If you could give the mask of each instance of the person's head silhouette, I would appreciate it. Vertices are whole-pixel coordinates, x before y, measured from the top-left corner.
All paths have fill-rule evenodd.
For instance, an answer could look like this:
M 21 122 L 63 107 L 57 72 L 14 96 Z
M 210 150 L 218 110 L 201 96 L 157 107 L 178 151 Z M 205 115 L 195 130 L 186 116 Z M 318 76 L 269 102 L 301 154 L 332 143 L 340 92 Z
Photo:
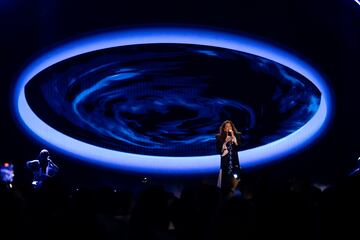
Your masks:
M 50 158 L 50 155 L 48 150 L 44 149 L 40 151 L 40 152 L 37 159 L 29 161 L 26 164 L 29 169 L 33 172 L 33 176 L 34 176 L 32 184 L 35 186 L 33 187 L 39 188 L 42 184 L 42 183 L 46 178 L 55 176 L 59 169 L 59 167 L 55 164 L 54 164 Z

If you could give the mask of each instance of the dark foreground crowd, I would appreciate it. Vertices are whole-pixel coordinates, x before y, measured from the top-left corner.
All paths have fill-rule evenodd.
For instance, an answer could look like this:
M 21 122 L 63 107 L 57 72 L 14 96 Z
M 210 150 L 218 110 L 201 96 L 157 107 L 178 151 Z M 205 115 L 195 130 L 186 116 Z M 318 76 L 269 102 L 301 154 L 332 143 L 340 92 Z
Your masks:
M 44 184 L 41 189 L 24 188 L 2 184 L 0 192 L 1 210 L 1 236 L 9 235 L 14 239 L 59 239 L 147 239 L 171 240 L 176 239 L 229 239 L 331 239 L 335 238 L 349 239 L 357 235 L 360 221 L 360 176 L 352 176 L 332 185 L 317 185 L 302 178 L 294 177 L 282 183 L 270 184 L 265 177 L 247 176 L 242 178 L 237 187 L 232 191 L 224 192 L 212 184 L 200 182 L 184 187 L 178 196 L 160 185 L 144 184 L 140 191 L 116 190 L 110 188 L 96 189 L 85 188 L 75 189 L 55 181 Z

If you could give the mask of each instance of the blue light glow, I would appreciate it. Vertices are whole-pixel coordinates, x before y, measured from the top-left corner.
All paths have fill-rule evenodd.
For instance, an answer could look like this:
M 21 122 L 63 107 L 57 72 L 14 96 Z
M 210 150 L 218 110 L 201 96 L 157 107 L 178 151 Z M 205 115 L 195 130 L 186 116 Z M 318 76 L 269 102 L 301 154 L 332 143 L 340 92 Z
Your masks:
M 234 50 L 251 54 L 269 59 L 290 68 L 304 76 L 316 86 L 321 93 L 321 100 L 318 110 L 308 122 L 296 131 L 285 137 L 265 145 L 239 152 L 239 158 L 243 168 L 247 168 L 273 161 L 284 157 L 299 150 L 313 141 L 321 134 L 327 125 L 331 115 L 331 100 L 328 88 L 322 77 L 309 65 L 295 56 L 283 50 L 262 42 L 241 36 L 215 31 L 201 29 L 169 28 L 146 28 L 117 31 L 100 34 L 78 40 L 54 49 L 36 60 L 23 71 L 18 80 L 14 95 L 14 109 L 18 120 L 30 136 L 66 154 L 78 159 L 113 168 L 138 172 L 146 172 L 180 174 L 217 172 L 219 168 L 220 157 L 218 155 L 189 157 L 175 157 L 153 156 L 126 153 L 96 146 L 80 141 L 66 135 L 51 127 L 40 119 L 31 109 L 25 96 L 25 85 L 37 74 L 43 70 L 59 62 L 84 53 L 120 46 L 143 44 L 168 43 L 202 45 Z M 204 53 L 212 56 L 213 52 L 204 52 Z M 126 73 L 118 73 L 126 77 Z

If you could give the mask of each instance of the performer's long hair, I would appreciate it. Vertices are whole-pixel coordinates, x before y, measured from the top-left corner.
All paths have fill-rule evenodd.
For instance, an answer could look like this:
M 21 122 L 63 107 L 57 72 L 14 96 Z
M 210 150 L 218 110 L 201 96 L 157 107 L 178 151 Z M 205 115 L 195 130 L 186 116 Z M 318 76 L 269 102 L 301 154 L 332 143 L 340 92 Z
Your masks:
M 222 136 L 220 137 L 225 139 L 226 137 L 226 132 L 224 130 L 226 124 L 229 123 L 230 123 L 231 127 L 234 132 L 235 135 L 241 134 L 236 128 L 232 121 L 228 120 L 224 121 L 221 125 L 219 129 L 219 135 Z

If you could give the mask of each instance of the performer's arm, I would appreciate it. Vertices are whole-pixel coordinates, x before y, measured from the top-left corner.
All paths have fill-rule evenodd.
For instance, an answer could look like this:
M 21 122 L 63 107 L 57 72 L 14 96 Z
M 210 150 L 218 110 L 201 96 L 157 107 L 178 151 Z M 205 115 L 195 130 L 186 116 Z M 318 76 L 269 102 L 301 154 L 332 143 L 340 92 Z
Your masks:
M 216 135 L 216 150 L 218 154 L 221 154 L 223 150 L 222 151 L 223 145 L 223 144 L 220 138 L 220 135 Z
M 53 168 L 54 168 L 54 170 L 58 171 L 59 169 L 59 167 L 52 161 L 50 160 L 52 159 L 48 159 L 49 161 L 49 166 Z
M 39 160 L 29 160 L 31 161 L 27 161 L 26 164 L 27 168 L 33 169 L 37 169 L 40 168 L 40 164 Z
M 234 136 L 233 136 L 232 140 L 234 143 L 236 147 L 236 151 L 239 151 L 241 143 L 241 134 L 239 134 L 241 133 L 237 134 Z
M 228 141 L 223 142 L 220 137 L 220 135 L 217 135 L 216 138 L 216 143 L 217 153 L 220 154 L 222 155 L 220 156 L 225 156 L 228 152 L 228 150 L 226 146 L 226 143 L 231 139 L 227 138 L 226 140 Z

